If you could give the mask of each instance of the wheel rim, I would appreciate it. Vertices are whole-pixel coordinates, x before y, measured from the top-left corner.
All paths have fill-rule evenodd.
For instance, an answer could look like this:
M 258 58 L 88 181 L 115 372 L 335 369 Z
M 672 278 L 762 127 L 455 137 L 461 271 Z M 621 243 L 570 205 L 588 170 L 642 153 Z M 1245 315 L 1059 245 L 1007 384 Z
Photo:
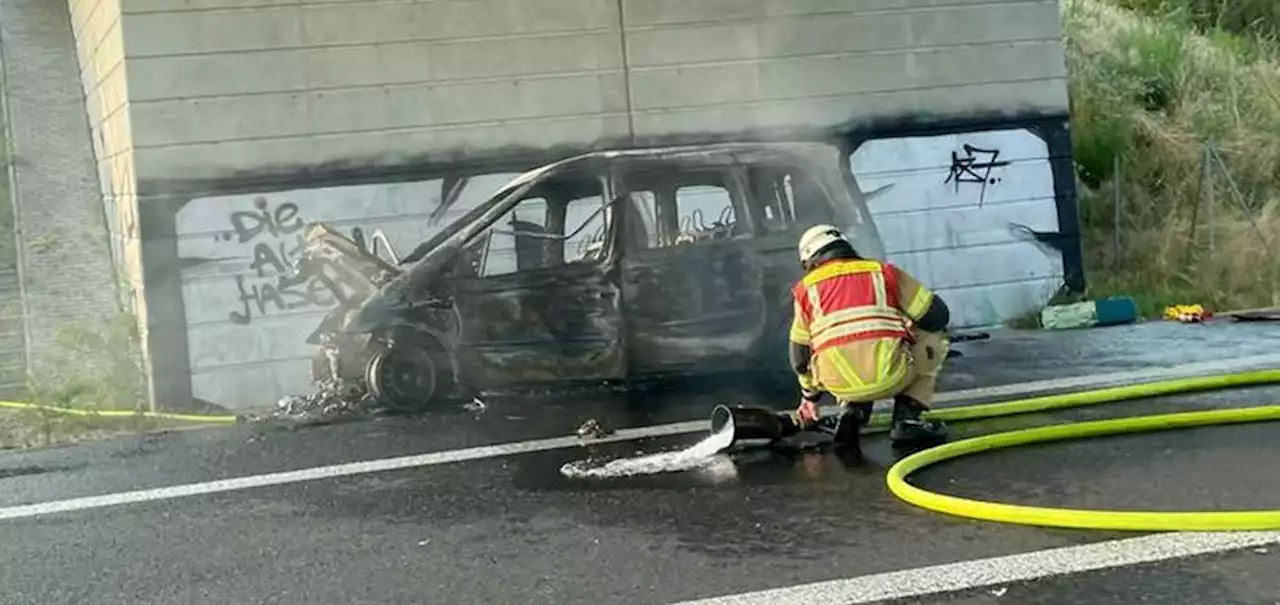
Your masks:
M 393 347 L 376 355 L 372 361 L 368 378 L 371 389 L 381 402 L 399 408 L 413 408 L 425 406 L 434 397 L 436 386 L 436 368 L 428 352 L 418 347 Z

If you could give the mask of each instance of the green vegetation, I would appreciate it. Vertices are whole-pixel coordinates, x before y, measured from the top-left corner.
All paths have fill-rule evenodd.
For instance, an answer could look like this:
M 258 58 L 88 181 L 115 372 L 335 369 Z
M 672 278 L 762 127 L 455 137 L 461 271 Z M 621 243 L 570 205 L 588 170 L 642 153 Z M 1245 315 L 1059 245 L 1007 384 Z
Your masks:
M 121 313 L 117 315 L 63 325 L 58 333 L 59 357 L 56 370 L 32 379 L 30 386 L 30 400 L 37 404 L 84 409 L 145 409 L 148 400 L 144 378 L 145 374 L 136 321 L 132 314 Z
M 1280 2 L 1265 0 L 1062 0 L 1068 52 L 1073 140 L 1091 298 L 1120 293 L 1135 296 L 1143 313 L 1158 315 L 1167 304 L 1198 303 L 1216 311 L 1280 304 L 1280 262 L 1272 251 L 1280 251 L 1280 67 Z M 1115 254 L 1115 188 L 1120 193 L 1119 254 Z
M 132 409 L 146 405 L 147 399 L 140 345 L 135 318 L 126 312 L 105 317 L 89 318 L 62 326 L 57 336 L 60 352 L 52 370 L 33 377 L 26 377 L 25 393 L 5 393 L 38 405 L 64 408 L 87 409 Z M 155 430 L 174 423 L 139 417 L 111 418 L 67 414 L 38 410 L 0 408 L 0 449 L 45 446 L 115 435 Z M 7 131 L 0 115 L 0 268 L 16 269 L 18 261 L 14 229 L 15 223 L 10 199 L 5 138 Z M 22 311 L 15 295 L 0 305 L 0 317 L 19 324 Z M 0 384 L 10 385 L 23 382 L 20 363 L 0 374 Z M 29 242 L 34 248 L 49 242 Z
M 176 427 L 178 423 L 167 422 L 148 418 L 109 418 L 76 416 L 37 411 L 0 409 L 0 450 L 55 446 L 132 434 L 136 435 L 158 431 L 167 427 Z
M 28 402 L 46 406 L 83 409 L 132 409 L 147 402 L 143 369 L 136 323 L 132 315 L 121 313 L 114 316 L 87 319 L 63 326 L 57 336 L 60 352 L 54 370 L 35 377 L 28 377 L 24 394 L 12 393 Z M 113 435 L 154 430 L 166 424 L 152 419 L 139 418 L 107 418 L 71 415 L 46 411 L 0 408 L 0 448 L 45 446 Z M 0 161 L 0 267 L 15 268 L 18 262 L 14 234 L 14 219 L 9 198 L 7 172 Z M 22 311 L 15 296 L 0 306 L 0 317 L 20 322 Z M 21 368 L 7 369 L 0 379 L 7 384 L 21 381 Z M 0 150 L 5 149 L 4 138 L 0 136 Z M 19 346 L 9 342 L 6 346 Z
M 27 401 L 44 406 L 85 410 L 104 409 L 145 409 L 147 396 L 136 324 L 132 315 L 121 313 L 115 316 L 64 325 L 58 335 L 60 352 L 56 370 L 29 379 Z M 66 414 L 41 410 L 0 410 L 0 448 L 45 446 L 124 434 L 138 434 L 174 424 L 142 417 L 110 418 Z

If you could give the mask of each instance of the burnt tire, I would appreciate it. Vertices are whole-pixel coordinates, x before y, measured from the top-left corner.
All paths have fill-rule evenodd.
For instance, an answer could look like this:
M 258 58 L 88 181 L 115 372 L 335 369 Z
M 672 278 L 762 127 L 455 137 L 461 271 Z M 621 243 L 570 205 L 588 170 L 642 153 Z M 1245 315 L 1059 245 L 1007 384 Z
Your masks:
M 397 337 L 391 344 L 381 344 L 375 349 L 366 366 L 365 376 L 369 391 L 378 405 L 394 411 L 409 412 L 425 411 L 440 404 L 448 390 L 447 363 L 442 357 L 443 349 L 429 336 Z

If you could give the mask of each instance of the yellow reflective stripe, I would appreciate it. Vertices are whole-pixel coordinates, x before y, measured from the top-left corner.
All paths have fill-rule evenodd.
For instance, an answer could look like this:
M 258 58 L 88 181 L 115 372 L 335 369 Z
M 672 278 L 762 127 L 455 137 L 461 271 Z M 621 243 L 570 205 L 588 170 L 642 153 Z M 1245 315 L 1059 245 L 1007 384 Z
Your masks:
M 842 402 L 854 402 L 863 403 L 892 396 L 894 388 L 906 379 L 910 366 L 906 363 L 901 363 L 890 370 L 889 374 L 876 380 L 864 382 L 853 388 L 845 389 L 840 388 L 832 389 L 827 389 L 834 397 Z M 891 342 L 886 342 L 888 353 L 892 356 L 896 349 Z M 880 370 L 882 366 L 877 367 L 877 376 Z
M 914 319 L 922 317 L 928 310 L 934 298 L 934 293 L 921 285 L 906 308 L 907 315 Z
M 820 282 L 834 277 L 872 272 L 879 272 L 881 265 L 877 261 L 843 261 L 826 264 L 806 274 L 803 279 L 803 283 L 806 287 L 810 287 Z
M 875 320 L 865 320 L 838 325 L 811 336 L 815 346 L 820 346 L 820 343 L 844 336 L 866 332 L 887 330 L 905 332 L 905 325 L 899 320 L 877 319 Z
M 902 363 L 896 365 L 889 375 L 886 376 L 882 382 L 888 384 L 894 384 L 904 379 L 910 367 L 910 363 Z M 900 352 L 896 346 L 888 349 L 888 357 L 892 357 L 896 353 Z
M 813 348 L 820 348 L 827 343 L 838 338 L 877 331 L 892 331 L 905 332 L 905 326 L 901 321 L 885 320 L 865 320 L 857 322 L 838 325 L 813 336 L 811 340 Z
M 876 360 L 878 370 L 888 367 L 892 364 L 894 354 L 897 353 L 900 347 L 900 343 L 888 340 L 881 340 L 875 344 L 876 354 Z
M 820 332 L 827 328 L 844 322 L 871 319 L 881 319 L 901 321 L 901 315 L 897 310 L 886 306 L 862 306 L 836 311 L 815 320 L 811 327 L 811 332 Z
M 812 320 L 816 321 L 823 316 L 823 311 L 819 294 L 816 286 L 808 286 L 806 289 L 806 294 L 811 307 Z
M 872 279 L 874 287 L 876 305 L 880 306 L 887 306 L 887 301 L 886 286 L 884 276 L 882 272 L 877 272 L 872 275 Z
M 801 318 L 797 316 L 793 320 L 789 333 L 789 340 L 794 343 L 802 345 L 809 345 L 811 338 L 809 330 L 805 328 Z
M 824 353 L 830 355 L 833 362 L 842 376 L 848 382 L 858 387 L 864 386 L 866 383 L 862 378 L 843 356 L 839 350 L 829 350 Z
M 812 391 L 817 389 L 816 381 L 812 378 L 811 374 L 806 373 L 797 375 L 799 385 L 802 390 Z
M 789 340 L 797 344 L 806 345 L 810 343 L 810 329 L 806 326 L 806 322 L 800 301 L 793 301 L 793 320 L 789 332 Z
M 852 388 L 829 389 L 830 393 L 839 400 L 843 402 L 865 402 L 872 401 L 893 395 L 893 388 L 905 380 L 909 367 L 906 363 L 897 366 L 886 376 L 882 379 L 871 382 Z

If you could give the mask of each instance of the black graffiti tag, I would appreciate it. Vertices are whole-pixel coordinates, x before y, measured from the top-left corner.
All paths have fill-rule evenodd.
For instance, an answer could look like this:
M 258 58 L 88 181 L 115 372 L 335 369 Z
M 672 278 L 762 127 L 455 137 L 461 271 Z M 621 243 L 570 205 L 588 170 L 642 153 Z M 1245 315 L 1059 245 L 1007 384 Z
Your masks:
M 253 258 L 249 268 L 254 270 L 258 277 L 267 277 L 265 269 L 270 266 L 276 274 L 288 273 L 289 259 L 294 258 L 300 251 L 303 243 L 300 237 L 293 248 L 287 249 L 285 242 L 279 242 L 274 248 L 266 242 L 260 242 L 254 245 Z
M 282 203 L 272 211 L 268 211 L 268 203 L 265 197 L 257 196 L 253 202 L 257 211 L 239 211 L 231 213 L 230 220 L 239 243 L 245 243 L 266 231 L 274 238 L 294 233 L 303 228 L 304 222 L 299 216 L 299 210 L 296 204 L 289 202 Z
M 292 261 L 299 253 L 304 243 L 299 232 L 305 225 L 296 204 L 287 201 L 271 209 L 265 197 L 254 198 L 255 211 L 235 211 L 228 217 L 233 230 L 218 237 L 222 241 L 234 240 L 243 244 L 259 239 L 253 246 L 249 267 L 259 283 L 249 283 L 242 274 L 234 277 L 238 294 L 239 309 L 229 312 L 229 320 L 236 325 L 248 325 L 253 321 L 255 310 L 258 316 L 266 315 L 270 310 L 283 311 L 311 307 L 330 307 L 341 300 L 340 287 L 328 276 L 308 273 L 305 268 L 299 268 L 297 274 L 291 274 Z
M 944 183 L 953 183 L 957 194 L 961 183 L 970 183 L 981 184 L 979 207 L 983 203 L 987 186 L 998 183 L 1002 179 L 991 176 L 994 168 L 1009 166 L 1009 161 L 998 161 L 1000 150 L 978 148 L 965 143 L 962 147 L 964 156 L 954 151 L 951 152 L 951 163 L 948 176 Z
M 241 311 L 231 311 L 228 318 L 237 325 L 247 325 L 252 322 L 254 308 L 259 315 L 266 315 L 269 306 L 274 306 L 277 311 L 298 309 L 310 306 L 323 307 L 331 306 L 337 302 L 338 286 L 326 276 L 278 276 L 274 282 L 246 286 L 244 276 L 238 275 L 234 277 L 239 294 L 239 301 L 242 306 Z

